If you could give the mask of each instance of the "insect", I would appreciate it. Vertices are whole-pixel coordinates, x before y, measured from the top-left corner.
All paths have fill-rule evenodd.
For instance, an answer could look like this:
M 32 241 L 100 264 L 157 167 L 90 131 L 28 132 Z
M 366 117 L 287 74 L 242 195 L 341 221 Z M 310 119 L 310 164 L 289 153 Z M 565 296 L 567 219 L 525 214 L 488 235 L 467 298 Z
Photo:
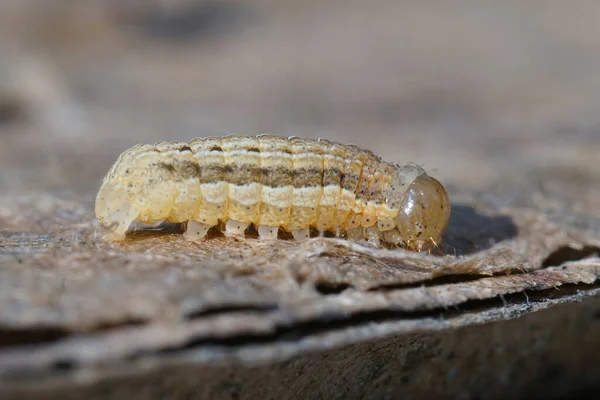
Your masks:
M 205 238 L 209 229 L 221 223 L 225 225 L 224 234 L 242 237 L 251 224 L 255 226 L 261 239 L 277 239 L 279 228 L 291 233 L 296 240 L 309 239 L 311 231 L 330 232 L 356 241 L 365 240 L 378 244 L 382 241 L 417 251 L 429 250 L 438 244 L 448 225 L 450 213 L 449 199 L 444 187 L 416 164 L 397 165 L 383 160 L 371 152 L 352 145 L 345 145 L 328 141 L 261 135 L 254 137 L 237 136 L 198 138 L 188 142 L 162 142 L 151 145 L 137 145 L 121 154 L 104 179 L 96 199 L 95 210 L 97 220 L 113 229 L 104 237 L 113 241 L 124 240 L 128 229 L 133 222 L 151 224 L 163 221 L 187 224 L 184 235 L 190 240 L 199 241 Z

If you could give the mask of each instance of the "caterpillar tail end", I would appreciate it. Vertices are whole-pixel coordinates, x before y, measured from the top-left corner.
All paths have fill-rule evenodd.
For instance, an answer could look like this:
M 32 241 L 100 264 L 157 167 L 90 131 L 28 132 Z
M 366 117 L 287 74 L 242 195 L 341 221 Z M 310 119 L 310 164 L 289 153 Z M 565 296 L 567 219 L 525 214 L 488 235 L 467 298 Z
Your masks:
M 105 182 L 97 195 L 95 206 L 95 214 L 104 232 L 103 239 L 107 241 L 121 241 L 125 240 L 127 231 L 132 223 L 136 220 L 138 213 L 133 205 L 129 200 L 126 190 L 120 185 L 113 182 Z

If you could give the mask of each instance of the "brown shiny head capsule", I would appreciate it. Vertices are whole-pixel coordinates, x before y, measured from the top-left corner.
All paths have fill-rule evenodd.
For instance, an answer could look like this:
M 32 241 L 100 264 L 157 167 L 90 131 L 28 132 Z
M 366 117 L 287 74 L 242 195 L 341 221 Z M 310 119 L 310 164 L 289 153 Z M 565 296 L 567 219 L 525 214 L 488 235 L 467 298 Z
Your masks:
M 400 233 L 407 248 L 418 251 L 430 250 L 439 243 L 448 226 L 450 214 L 450 206 L 448 194 L 440 182 L 428 175 L 421 175 L 410 184 L 402 199 L 399 212 L 395 219 L 397 228 Z

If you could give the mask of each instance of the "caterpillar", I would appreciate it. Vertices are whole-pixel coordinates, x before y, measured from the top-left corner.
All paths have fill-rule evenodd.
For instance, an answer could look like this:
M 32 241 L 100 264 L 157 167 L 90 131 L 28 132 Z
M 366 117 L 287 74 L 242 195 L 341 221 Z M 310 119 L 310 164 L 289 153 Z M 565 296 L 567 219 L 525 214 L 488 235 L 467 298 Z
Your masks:
M 123 241 L 132 222 L 151 224 L 163 221 L 187 224 L 184 236 L 193 241 L 202 241 L 211 227 L 225 224 L 224 235 L 243 236 L 251 224 L 255 226 L 261 239 L 276 239 L 280 228 L 289 233 L 297 240 L 309 239 L 311 231 L 328 232 L 356 241 L 363 240 L 378 244 L 382 241 L 416 251 L 430 250 L 440 242 L 449 222 L 450 208 L 448 195 L 441 183 L 426 173 L 422 167 L 412 163 L 397 165 L 383 160 L 371 152 L 352 145 L 345 145 L 328 141 L 266 135 L 253 137 L 236 136 L 197 138 L 189 142 L 165 142 L 137 145 L 122 153 L 104 178 L 95 203 L 95 213 L 99 223 L 112 228 L 104 237 L 110 241 Z

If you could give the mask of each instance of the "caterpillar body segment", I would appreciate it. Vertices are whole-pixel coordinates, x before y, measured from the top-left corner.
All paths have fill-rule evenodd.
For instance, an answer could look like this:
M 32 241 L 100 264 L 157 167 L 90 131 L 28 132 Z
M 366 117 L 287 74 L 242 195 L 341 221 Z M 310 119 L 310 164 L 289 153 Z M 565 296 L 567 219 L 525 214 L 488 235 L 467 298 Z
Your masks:
M 262 239 L 277 239 L 279 228 L 289 232 L 297 240 L 309 239 L 311 230 L 322 232 L 329 231 L 352 240 L 366 240 L 377 244 L 382 241 L 419 251 L 429 249 L 438 244 L 448 224 L 450 209 L 447 193 L 440 183 L 415 164 L 396 165 L 385 161 L 367 150 L 328 141 L 263 135 L 256 137 L 237 136 L 198 138 L 189 142 L 163 142 L 152 145 L 137 145 L 121 154 L 104 179 L 96 199 L 96 218 L 111 229 L 106 238 L 110 240 L 123 240 L 131 222 L 151 224 L 162 221 L 187 224 L 186 237 L 197 241 L 203 239 L 211 227 L 224 222 L 226 235 L 242 236 L 250 225 L 254 225 Z

